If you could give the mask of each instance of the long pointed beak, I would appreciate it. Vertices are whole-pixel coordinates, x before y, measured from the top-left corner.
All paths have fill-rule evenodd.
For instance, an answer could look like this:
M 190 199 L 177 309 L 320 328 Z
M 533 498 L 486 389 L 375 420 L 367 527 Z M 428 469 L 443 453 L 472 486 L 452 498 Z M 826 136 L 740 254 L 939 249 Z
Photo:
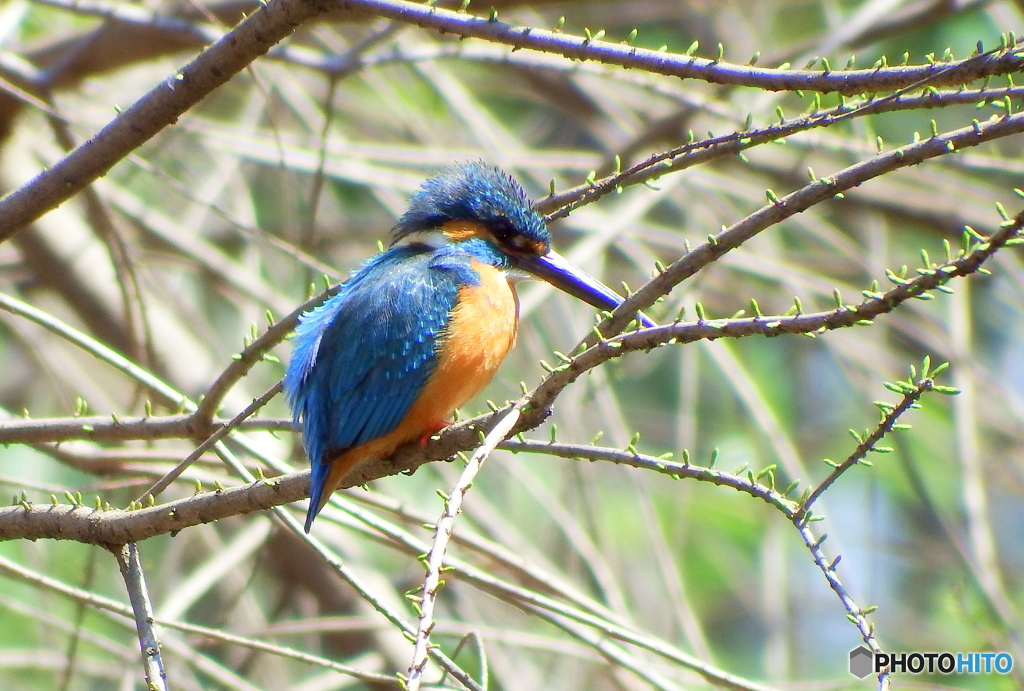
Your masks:
M 621 296 L 605 285 L 574 266 L 558 253 L 552 250 L 541 257 L 517 256 L 516 261 L 521 268 L 550 283 L 561 290 L 591 305 L 603 310 L 613 310 L 625 301 Z M 637 316 L 645 327 L 656 327 L 656 323 L 641 312 Z

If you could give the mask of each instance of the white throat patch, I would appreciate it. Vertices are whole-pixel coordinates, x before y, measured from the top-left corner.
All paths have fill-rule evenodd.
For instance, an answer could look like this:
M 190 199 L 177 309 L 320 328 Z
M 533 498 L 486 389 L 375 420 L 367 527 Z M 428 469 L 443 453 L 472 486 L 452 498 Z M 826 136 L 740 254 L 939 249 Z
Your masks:
M 433 249 L 439 249 L 452 243 L 451 240 L 443 231 L 436 229 L 431 230 L 414 232 L 407 235 L 402 238 L 393 245 L 395 247 L 407 246 L 413 244 L 419 244 L 426 245 Z

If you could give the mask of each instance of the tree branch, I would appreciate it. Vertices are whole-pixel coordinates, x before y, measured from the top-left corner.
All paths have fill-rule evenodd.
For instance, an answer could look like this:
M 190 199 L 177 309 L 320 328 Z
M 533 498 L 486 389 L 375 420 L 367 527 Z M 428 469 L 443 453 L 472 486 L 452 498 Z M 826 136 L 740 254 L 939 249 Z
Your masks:
M 175 123 L 182 114 L 290 33 L 303 22 L 329 9 L 330 4 L 324 0 L 270 0 L 186 66 L 153 89 L 113 120 L 91 139 L 77 148 L 23 187 L 0 200 L 0 242 L 9 238 L 21 228 L 73 196 L 127 155 L 166 127 Z
M 509 409 L 491 430 L 480 446 L 474 451 L 453 490 L 445 501 L 443 514 L 435 523 L 435 535 L 426 559 L 427 567 L 417 609 L 419 614 L 412 659 L 408 669 L 407 691 L 418 691 L 424 682 L 423 676 L 428 658 L 431 631 L 436 623 L 433 616 L 438 592 L 444 583 L 441 577 L 445 556 L 456 518 L 461 512 L 462 503 L 479 470 L 492 451 L 511 431 L 518 420 L 525 401 L 521 400 Z
M 160 641 L 155 628 L 154 614 L 137 545 L 133 543 L 120 546 L 115 552 L 132 606 L 144 665 L 147 687 L 151 691 L 167 691 L 167 686 Z
M 58 418 L 20 418 L 0 419 L 0 444 L 33 444 L 79 440 L 102 442 L 137 440 L 178 439 L 192 439 L 205 437 L 228 424 L 229 420 L 221 418 L 202 422 L 194 413 L 151 417 L 90 416 Z M 292 425 L 291 420 L 282 418 L 245 419 L 235 427 L 244 431 L 291 431 Z
M 518 27 L 499 21 L 494 11 L 489 18 L 438 8 L 431 4 L 416 4 L 399 0 L 347 0 L 346 7 L 358 8 L 386 18 L 465 37 L 474 37 L 512 46 L 516 49 L 526 48 L 560 55 L 573 60 L 593 60 L 606 64 L 642 70 L 649 73 L 704 81 L 715 84 L 749 86 L 771 91 L 798 91 L 838 92 L 847 95 L 876 91 L 892 91 L 923 81 L 936 86 L 960 85 L 976 79 L 1021 71 L 1024 61 L 1014 50 L 999 49 L 958 61 L 912 66 L 887 67 L 880 65 L 871 69 L 831 71 L 789 70 L 785 68 L 763 68 L 725 62 L 720 58 L 710 59 L 631 46 L 623 42 L 615 43 L 531 27 Z
M 597 329 L 606 336 L 619 333 L 632 319 L 637 312 L 646 310 L 676 286 L 722 256 L 764 230 L 817 204 L 884 174 L 969 147 L 1024 131 L 1024 114 L 1019 113 L 995 118 L 983 123 L 976 121 L 971 126 L 936 135 L 928 139 L 883 153 L 848 167 L 832 175 L 820 178 L 781 198 L 777 197 L 769 190 L 770 203 L 714 236 L 709 241 L 683 256 L 630 296 Z

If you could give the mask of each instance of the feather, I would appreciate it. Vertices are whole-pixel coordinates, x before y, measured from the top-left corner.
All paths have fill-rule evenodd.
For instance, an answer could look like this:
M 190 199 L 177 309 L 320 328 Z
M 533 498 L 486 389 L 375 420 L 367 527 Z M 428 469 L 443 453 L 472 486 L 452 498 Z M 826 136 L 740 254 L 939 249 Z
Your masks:
M 285 391 L 297 424 L 302 420 L 304 445 L 313 465 L 327 462 L 332 457 L 388 433 L 400 423 L 436 366 L 435 344 L 456 301 L 461 276 L 442 267 L 431 267 L 432 254 L 417 252 L 415 246 L 395 248 L 373 259 L 328 301 L 303 315 L 297 328 L 295 351 L 284 380 Z

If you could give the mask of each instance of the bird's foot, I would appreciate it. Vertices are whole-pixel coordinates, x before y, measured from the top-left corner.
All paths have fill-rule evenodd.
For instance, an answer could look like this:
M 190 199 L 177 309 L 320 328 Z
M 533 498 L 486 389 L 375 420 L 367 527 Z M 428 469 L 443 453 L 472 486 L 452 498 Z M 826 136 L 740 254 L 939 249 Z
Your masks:
M 421 448 L 425 448 L 428 444 L 432 436 L 433 436 L 445 428 L 451 425 L 451 423 L 444 421 L 438 421 L 433 423 L 428 427 L 426 432 L 419 438 L 418 443 Z

